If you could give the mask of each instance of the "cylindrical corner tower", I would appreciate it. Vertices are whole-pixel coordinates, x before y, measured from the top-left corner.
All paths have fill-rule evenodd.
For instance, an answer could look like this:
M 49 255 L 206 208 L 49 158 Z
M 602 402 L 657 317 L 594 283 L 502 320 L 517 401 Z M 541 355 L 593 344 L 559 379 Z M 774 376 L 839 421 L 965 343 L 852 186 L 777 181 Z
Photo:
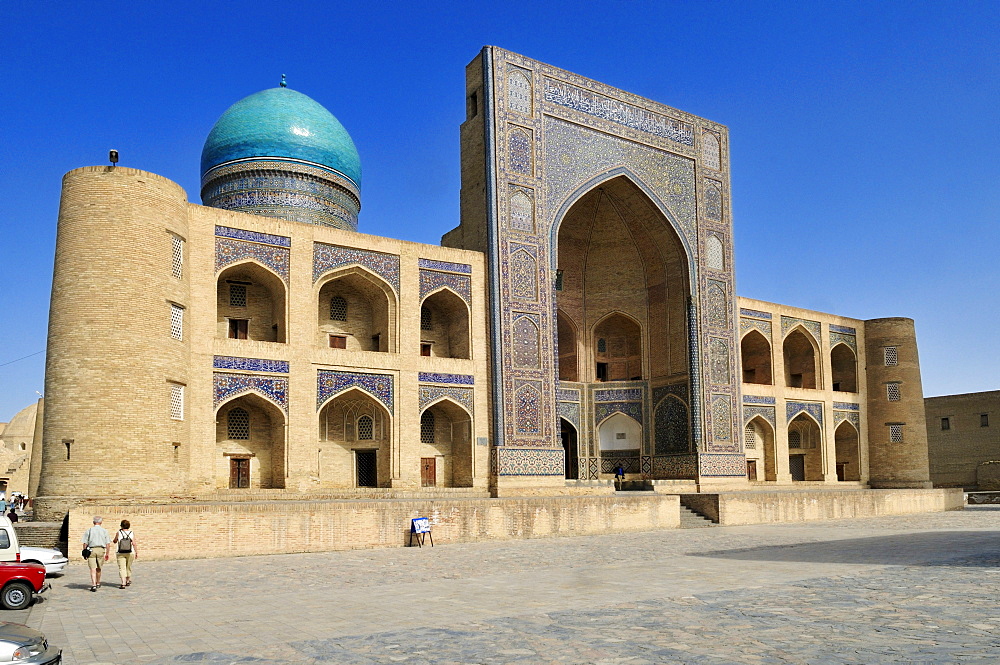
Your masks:
M 186 241 L 188 235 L 187 198 L 180 186 L 160 176 L 126 167 L 80 167 L 64 176 L 58 223 L 47 347 L 42 464 L 35 515 L 40 519 L 61 519 L 66 510 L 84 499 L 123 496 L 160 496 L 183 491 L 185 475 L 174 450 L 188 439 L 184 402 L 190 364 L 190 336 L 186 319 L 189 297 Z
M 356 231 L 360 207 L 360 160 L 352 139 L 338 120 L 321 105 L 302 93 L 281 87 L 255 93 L 234 104 L 222 115 L 209 134 L 203 149 L 201 166 L 203 203 L 207 206 Z
M 910 318 L 883 318 L 865 321 L 868 399 L 868 424 L 870 484 L 873 488 L 913 488 L 930 487 L 927 434 L 924 403 L 914 323 Z

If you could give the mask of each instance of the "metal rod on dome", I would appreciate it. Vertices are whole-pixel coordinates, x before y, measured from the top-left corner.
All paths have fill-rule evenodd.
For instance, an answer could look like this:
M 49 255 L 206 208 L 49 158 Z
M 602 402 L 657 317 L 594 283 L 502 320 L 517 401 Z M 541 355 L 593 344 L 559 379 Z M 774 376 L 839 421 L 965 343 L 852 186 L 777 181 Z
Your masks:
M 286 79 L 286 75 L 282 74 L 281 76 L 280 87 L 285 88 L 287 87 Z

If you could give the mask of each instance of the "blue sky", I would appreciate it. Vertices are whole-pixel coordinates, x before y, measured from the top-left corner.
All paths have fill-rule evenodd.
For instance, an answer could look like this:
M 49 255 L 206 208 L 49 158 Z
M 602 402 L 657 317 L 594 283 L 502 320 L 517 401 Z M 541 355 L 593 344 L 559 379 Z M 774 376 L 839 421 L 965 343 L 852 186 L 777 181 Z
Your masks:
M 909 316 L 916 320 L 926 396 L 998 389 L 1000 372 L 997 247 L 1000 212 L 1000 2 L 817 3 L 633 2 L 383 4 L 302 2 L 5 3 L 0 12 L 0 156 L 3 166 L 0 182 L 0 423 L 42 392 L 48 301 L 61 176 L 75 167 L 104 163 L 109 147 L 120 150 L 122 165 L 155 172 L 180 183 L 197 202 L 200 147 L 216 119 L 230 104 L 287 76 L 290 86 L 326 105 L 348 129 L 358 146 L 364 171 L 360 225 L 364 232 L 436 244 L 459 221 L 459 125 L 464 116 L 464 67 L 485 44 L 494 44 L 724 124 L 730 129 L 738 294 L 858 318 Z

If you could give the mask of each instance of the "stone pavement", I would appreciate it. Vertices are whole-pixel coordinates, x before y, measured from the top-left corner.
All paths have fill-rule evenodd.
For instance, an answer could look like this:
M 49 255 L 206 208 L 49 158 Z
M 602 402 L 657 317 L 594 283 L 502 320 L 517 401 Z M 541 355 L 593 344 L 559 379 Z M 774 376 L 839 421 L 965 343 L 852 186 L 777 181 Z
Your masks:
M 24 622 L 45 632 L 50 641 L 63 646 L 66 665 L 97 663 L 243 663 L 250 665 L 329 663 L 349 665 L 402 664 L 646 664 L 996 663 L 1000 654 L 1000 508 L 989 504 L 957 512 L 879 518 L 451 545 L 436 547 L 138 563 L 133 587 L 120 591 L 113 568 L 100 592 L 90 593 L 86 567 L 74 562 L 42 602 L 22 612 L 0 611 L 0 619 Z

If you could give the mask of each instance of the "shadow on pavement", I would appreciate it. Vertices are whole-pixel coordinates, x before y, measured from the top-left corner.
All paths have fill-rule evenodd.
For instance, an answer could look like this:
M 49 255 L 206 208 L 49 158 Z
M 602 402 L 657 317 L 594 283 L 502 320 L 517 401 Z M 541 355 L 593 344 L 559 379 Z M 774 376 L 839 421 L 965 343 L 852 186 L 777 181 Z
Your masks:
M 888 565 L 957 566 L 966 567 L 1000 567 L 1000 531 L 935 531 L 805 543 L 742 549 L 709 551 L 690 555 L 749 561 L 772 561 Z

